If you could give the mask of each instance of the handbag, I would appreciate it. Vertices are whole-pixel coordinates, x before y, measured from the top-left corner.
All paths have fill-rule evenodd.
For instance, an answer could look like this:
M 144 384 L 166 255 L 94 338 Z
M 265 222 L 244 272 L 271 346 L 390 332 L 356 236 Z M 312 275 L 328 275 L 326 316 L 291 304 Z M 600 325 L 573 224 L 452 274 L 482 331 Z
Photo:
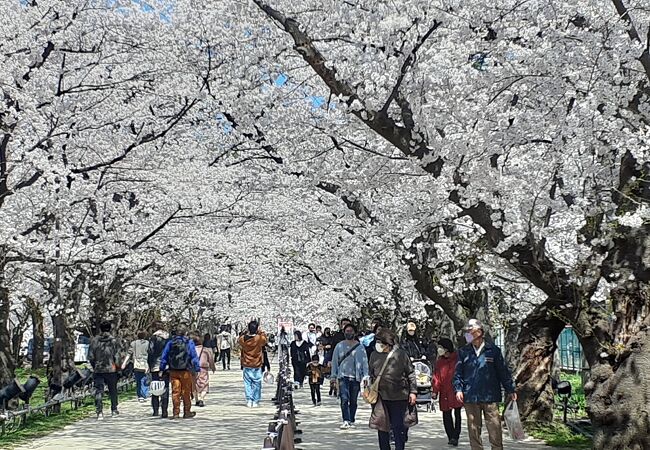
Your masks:
M 380 380 L 386 368 L 389 361 L 395 350 L 394 348 L 387 356 L 385 361 L 377 377 L 368 389 L 365 390 L 363 398 L 370 404 L 373 405 L 377 402 L 379 394 L 378 389 Z

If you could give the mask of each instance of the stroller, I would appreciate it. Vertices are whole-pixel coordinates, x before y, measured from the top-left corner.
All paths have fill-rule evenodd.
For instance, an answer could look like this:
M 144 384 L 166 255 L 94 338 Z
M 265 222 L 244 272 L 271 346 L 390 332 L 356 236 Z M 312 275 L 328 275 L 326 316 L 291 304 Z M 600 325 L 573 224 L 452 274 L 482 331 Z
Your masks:
M 416 378 L 417 388 L 416 405 L 426 405 L 427 412 L 435 412 L 435 405 L 432 396 L 432 369 L 425 360 L 415 360 L 413 362 Z

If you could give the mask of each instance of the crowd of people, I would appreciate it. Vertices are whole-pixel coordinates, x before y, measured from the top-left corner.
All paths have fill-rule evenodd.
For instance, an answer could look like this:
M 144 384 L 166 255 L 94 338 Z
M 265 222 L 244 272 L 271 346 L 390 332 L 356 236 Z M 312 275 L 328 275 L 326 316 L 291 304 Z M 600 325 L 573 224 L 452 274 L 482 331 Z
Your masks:
M 481 432 L 484 419 L 492 450 L 503 449 L 501 420 L 498 407 L 504 390 L 512 402 L 517 400 L 512 376 L 499 348 L 485 338 L 484 324 L 473 318 L 464 329 L 466 344 L 457 349 L 450 337 L 443 337 L 434 342 L 423 339 L 415 322 L 407 322 L 401 338 L 378 319 L 373 320 L 369 329 L 361 333 L 349 319 L 343 319 L 337 332 L 310 322 L 305 333 L 295 330 L 289 348 L 295 389 L 301 389 L 306 381 L 309 385 L 313 406 L 322 405 L 321 386 L 329 382 L 329 396 L 338 397 L 341 411 L 341 430 L 355 428 L 359 396 L 373 404 L 369 427 L 377 430 L 380 450 L 406 449 L 409 428 L 417 423 L 418 386 L 414 364 L 427 364 L 431 372 L 430 399 L 438 401 L 449 446 L 458 446 L 462 427 L 461 410 L 465 409 L 471 450 L 482 450 Z M 251 408 L 259 407 L 262 397 L 262 383 L 270 374 L 269 347 L 275 340 L 264 332 L 257 321 L 253 319 L 235 340 L 230 329 L 225 326 L 214 338 L 178 325 L 169 333 L 162 323 L 156 323 L 152 335 L 141 329 L 125 351 L 121 341 L 111 333 L 111 322 L 101 322 L 99 334 L 90 341 L 89 362 L 93 365 L 97 419 L 103 419 L 103 394 L 107 386 L 111 402 L 111 415 L 119 414 L 117 400 L 118 373 L 132 364 L 138 402 L 144 402 L 150 397 L 153 416 L 176 419 L 195 417 L 192 406 L 203 407 L 209 390 L 209 378 L 220 361 L 223 370 L 230 370 L 231 350 L 239 347 L 246 405 Z M 171 417 L 168 410 L 170 393 L 172 400 Z
M 503 450 L 501 419 L 497 405 L 502 401 L 502 390 L 506 392 L 510 401 L 517 401 L 517 395 L 511 373 L 499 348 L 486 339 L 483 323 L 475 319 L 470 320 L 465 328 L 466 345 L 456 350 L 450 337 L 442 337 L 436 341 L 426 340 L 417 333 L 419 327 L 412 321 L 407 323 L 400 338 L 377 318 L 373 320 L 369 330 L 361 333 L 349 319 L 341 320 L 339 330 L 335 332 L 311 323 L 306 333 L 296 330 L 290 348 L 295 388 L 300 389 L 307 378 L 310 387 L 313 406 L 321 406 L 321 385 L 328 379 L 330 384 L 329 395 L 339 397 L 341 412 L 341 430 L 355 428 L 359 396 L 364 397 L 373 405 L 369 426 L 378 431 L 379 450 L 390 450 L 392 441 L 396 450 L 404 450 L 407 444 L 409 428 L 418 423 L 417 412 L 418 390 L 414 363 L 423 363 L 432 368 L 430 399 L 438 401 L 449 446 L 458 446 L 462 427 L 461 410 L 465 409 L 471 450 L 483 450 L 481 437 L 482 425 L 485 421 L 492 450 Z
M 179 325 L 169 332 L 161 321 L 153 324 L 154 332 L 150 334 L 145 330 L 139 330 L 134 340 L 125 348 L 124 340 L 112 334 L 112 323 L 104 320 L 99 327 L 100 333 L 89 342 L 88 360 L 93 368 L 93 377 L 97 420 L 103 420 L 103 397 L 106 386 L 110 399 L 112 416 L 119 415 L 117 388 L 119 374 L 131 367 L 135 379 L 137 400 L 142 403 L 150 399 L 152 415 L 163 418 L 180 419 L 182 402 L 183 418 L 191 418 L 196 415 L 191 406 L 204 407 L 209 388 L 210 372 L 215 373 L 218 354 L 224 370 L 230 370 L 230 351 L 233 345 L 233 341 L 230 329 L 224 326 L 215 339 L 209 334 L 203 334 L 198 331 L 188 331 L 185 326 Z M 169 416 L 169 400 L 170 394 L 172 399 L 172 410 Z

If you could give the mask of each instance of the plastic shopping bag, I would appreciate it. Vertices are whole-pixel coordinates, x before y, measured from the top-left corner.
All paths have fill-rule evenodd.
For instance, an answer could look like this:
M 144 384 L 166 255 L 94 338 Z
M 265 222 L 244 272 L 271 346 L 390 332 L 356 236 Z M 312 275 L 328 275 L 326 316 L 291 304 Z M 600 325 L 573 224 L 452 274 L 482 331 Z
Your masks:
M 513 440 L 522 440 L 526 438 L 523 427 L 521 422 L 517 404 L 515 401 L 511 401 L 507 406 L 504 413 L 504 419 L 508 430 L 510 435 Z

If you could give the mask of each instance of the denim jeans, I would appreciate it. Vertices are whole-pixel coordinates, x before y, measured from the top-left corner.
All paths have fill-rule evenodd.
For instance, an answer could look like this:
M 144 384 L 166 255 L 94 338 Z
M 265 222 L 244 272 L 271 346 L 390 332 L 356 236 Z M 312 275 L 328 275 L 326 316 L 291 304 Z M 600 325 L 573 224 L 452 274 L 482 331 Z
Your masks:
M 147 380 L 147 373 L 140 371 L 134 371 L 134 375 L 136 384 L 136 393 L 138 398 L 148 398 L 148 392 L 149 388 L 146 384 Z
M 360 382 L 349 378 L 339 378 L 339 394 L 341 402 L 341 408 L 343 421 L 346 421 L 350 423 L 354 423 L 357 409 L 357 403 L 360 390 Z
M 248 402 L 259 403 L 261 400 L 262 378 L 263 374 L 261 368 L 246 368 L 246 366 L 243 370 L 243 375 L 246 399 Z
M 382 402 L 389 419 L 391 430 L 393 434 L 395 442 L 395 450 L 404 450 L 406 441 L 406 432 L 407 430 L 404 425 L 404 419 L 408 405 L 408 401 L 406 400 L 391 401 L 383 400 Z M 390 441 L 390 432 L 378 431 L 378 437 L 380 450 L 391 450 Z

